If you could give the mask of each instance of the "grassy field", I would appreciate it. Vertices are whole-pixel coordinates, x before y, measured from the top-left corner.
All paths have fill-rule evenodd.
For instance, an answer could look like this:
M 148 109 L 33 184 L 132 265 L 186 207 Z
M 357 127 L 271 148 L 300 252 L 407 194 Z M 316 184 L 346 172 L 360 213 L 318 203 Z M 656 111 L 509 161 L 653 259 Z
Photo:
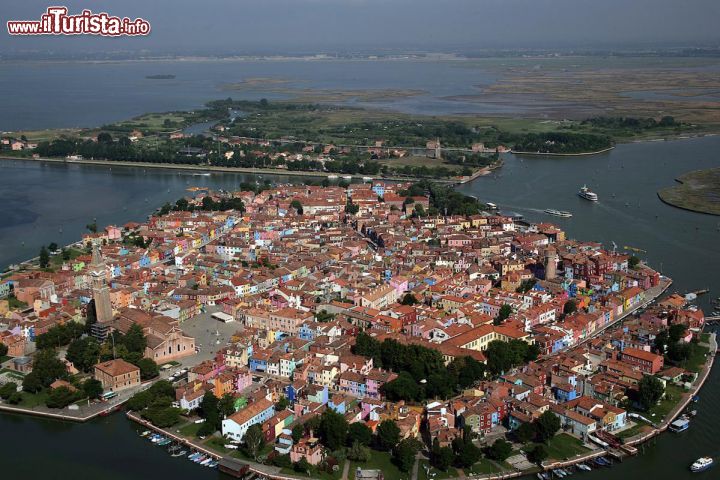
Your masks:
M 484 474 L 497 473 L 501 471 L 501 470 L 497 465 L 486 458 L 483 458 L 469 469 L 464 470 L 466 474 Z
M 546 446 L 549 458 L 559 460 L 565 460 L 575 456 L 589 451 L 589 449 L 583 446 L 582 442 L 578 439 L 566 433 L 560 433 L 549 440 Z
M 649 412 L 642 414 L 653 421 L 658 422 L 665 418 L 670 411 L 680 402 L 682 396 L 685 392 L 683 388 L 669 383 L 666 388 L 666 393 L 664 398 L 658 404 L 653 406 L 649 411 Z
M 180 434 L 186 437 L 193 438 L 197 437 L 197 433 L 202 426 L 202 424 L 196 424 L 191 422 L 179 428 Z
M 456 469 L 452 467 L 448 468 L 448 470 L 444 472 L 431 466 L 429 471 L 430 475 L 429 476 L 425 468 L 429 466 L 429 462 L 426 460 L 419 460 L 418 478 L 420 480 L 442 480 L 450 478 L 455 478 L 459 475 Z
M 359 464 L 355 462 L 351 462 L 349 476 L 349 480 L 354 480 L 356 468 L 359 466 L 364 469 L 377 469 L 382 471 L 386 480 L 408 480 L 410 476 L 409 474 L 401 472 L 392 462 L 390 454 L 387 452 L 379 452 L 373 450 L 371 460 L 364 464 Z
M 624 439 L 629 438 L 639 434 L 651 428 L 651 426 L 646 423 L 642 421 L 637 419 L 632 420 L 637 423 L 631 427 L 624 430 L 616 434 L 617 438 Z
M 699 170 L 687 173 L 679 177 L 677 185 L 660 190 L 657 195 L 665 202 L 677 207 L 708 214 L 720 215 L 720 167 L 706 170 Z

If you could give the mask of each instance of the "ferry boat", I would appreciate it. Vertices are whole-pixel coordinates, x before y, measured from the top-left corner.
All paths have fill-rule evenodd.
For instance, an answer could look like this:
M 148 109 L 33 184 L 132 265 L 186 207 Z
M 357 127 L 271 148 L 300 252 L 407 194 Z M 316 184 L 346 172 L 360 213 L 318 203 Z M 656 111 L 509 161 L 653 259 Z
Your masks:
M 597 194 L 588 189 L 589 188 L 585 185 L 579 190 L 578 194 L 580 197 L 590 201 L 598 201 L 598 197 Z
M 672 432 L 679 433 L 684 431 L 688 429 L 689 427 L 689 420 L 685 418 L 681 418 L 681 419 L 676 420 L 670 424 L 669 428 Z
M 495 204 L 491 202 L 487 202 L 486 205 L 489 209 L 493 210 L 497 210 L 498 208 L 499 207 Z
M 544 212 L 550 215 L 567 218 L 572 217 L 572 213 L 565 211 L 561 211 L 553 209 L 545 209 L 545 211 Z
M 690 466 L 690 470 L 694 473 L 702 472 L 710 468 L 714 463 L 712 457 L 702 457 L 697 460 Z

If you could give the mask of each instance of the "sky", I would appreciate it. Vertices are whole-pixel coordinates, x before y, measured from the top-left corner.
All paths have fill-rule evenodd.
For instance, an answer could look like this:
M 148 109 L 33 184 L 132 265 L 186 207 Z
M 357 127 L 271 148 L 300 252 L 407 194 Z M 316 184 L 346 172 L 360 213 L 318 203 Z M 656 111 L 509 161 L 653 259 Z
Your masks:
M 720 0 L 203 0 L 105 0 L 83 1 L 37 0 L 5 1 L 0 11 L 3 27 L 0 37 L 0 53 L 37 50 L 69 53 L 115 51 L 119 50 L 184 53 L 288 53 L 401 50 L 461 51 L 505 49 L 660 47 L 675 46 L 720 46 Z M 49 5 L 67 5 L 71 14 L 87 8 L 95 12 L 105 11 L 112 15 L 144 18 L 152 24 L 152 33 L 146 37 L 118 38 L 47 36 L 9 36 L 5 24 L 9 20 L 37 20 Z

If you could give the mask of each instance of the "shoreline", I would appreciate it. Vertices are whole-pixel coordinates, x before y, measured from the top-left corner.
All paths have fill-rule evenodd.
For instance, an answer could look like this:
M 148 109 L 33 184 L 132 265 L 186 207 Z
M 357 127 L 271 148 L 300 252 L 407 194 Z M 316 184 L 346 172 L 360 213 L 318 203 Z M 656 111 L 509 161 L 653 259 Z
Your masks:
M 270 169 L 243 167 L 233 167 L 201 166 L 188 164 L 157 163 L 102 160 L 47 158 L 19 157 L 0 155 L 0 160 L 11 160 L 53 163 L 71 165 L 81 165 L 112 166 L 192 171 L 207 173 L 238 173 L 243 174 L 266 175 L 328 178 L 332 175 L 339 177 L 332 180 L 344 180 L 343 175 L 331 172 L 303 171 L 292 171 L 277 169 Z M 404 182 L 409 181 L 418 181 L 426 179 L 425 177 L 415 177 L 381 176 L 372 176 L 373 180 Z M 450 179 L 432 179 L 438 183 L 453 184 L 465 183 L 470 180 Z M 470 178 L 474 179 L 484 171 L 486 167 L 475 172 Z M 351 175 L 352 179 L 362 179 L 365 175 Z
M 614 149 L 616 145 L 614 145 L 607 148 L 596 151 L 589 152 L 569 153 L 555 153 L 533 152 L 529 152 L 509 150 L 511 151 L 509 152 L 515 155 L 530 156 L 549 156 L 572 157 L 576 157 L 591 156 L 600 154 L 608 152 Z

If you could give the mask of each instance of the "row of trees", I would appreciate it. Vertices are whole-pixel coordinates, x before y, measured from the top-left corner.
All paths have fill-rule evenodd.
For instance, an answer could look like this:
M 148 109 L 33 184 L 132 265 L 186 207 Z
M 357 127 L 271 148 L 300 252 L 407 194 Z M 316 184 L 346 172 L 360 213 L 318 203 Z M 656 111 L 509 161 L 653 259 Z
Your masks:
M 475 198 L 465 195 L 448 186 L 436 184 L 428 180 L 422 180 L 412 185 L 406 190 L 400 191 L 399 194 L 405 196 L 421 196 L 428 195 L 430 200 L 430 207 L 427 213 L 432 216 L 437 215 L 475 215 L 485 208 Z
M 372 358 L 374 365 L 391 370 L 398 373 L 398 377 L 382 387 L 384 395 L 390 400 L 422 401 L 431 398 L 447 398 L 460 391 L 473 385 L 485 376 L 485 366 L 471 357 L 459 357 L 446 366 L 439 351 L 418 345 L 406 345 L 389 338 L 380 342 L 362 331 L 357 337 L 353 351 L 357 354 Z
M 586 133 L 564 132 L 544 132 L 540 133 L 511 134 L 505 133 L 498 136 L 501 142 L 512 145 L 512 149 L 516 151 L 546 153 L 578 153 L 599 151 L 611 147 L 613 143 L 611 137 L 605 135 L 601 135 Z

